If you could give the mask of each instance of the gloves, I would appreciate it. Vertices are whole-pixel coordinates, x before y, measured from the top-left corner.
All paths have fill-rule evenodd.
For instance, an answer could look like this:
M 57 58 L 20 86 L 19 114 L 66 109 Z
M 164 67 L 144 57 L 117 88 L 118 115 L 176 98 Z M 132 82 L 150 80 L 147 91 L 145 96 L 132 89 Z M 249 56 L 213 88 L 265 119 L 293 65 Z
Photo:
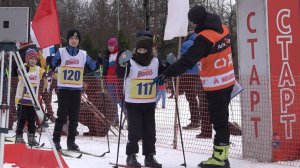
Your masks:
M 127 63 L 132 57 L 132 52 L 128 50 L 124 51 L 121 55 L 119 59 L 119 63 L 121 67 L 125 67 L 125 63 Z
M 100 65 L 104 64 L 103 63 L 103 59 L 101 57 L 97 57 L 96 62 Z
M 46 59 L 46 63 L 48 66 L 49 64 L 51 68 L 53 57 L 54 56 L 48 56 Z
M 153 79 L 153 83 L 154 83 L 160 86 L 163 85 L 168 78 L 164 73 L 160 75 Z

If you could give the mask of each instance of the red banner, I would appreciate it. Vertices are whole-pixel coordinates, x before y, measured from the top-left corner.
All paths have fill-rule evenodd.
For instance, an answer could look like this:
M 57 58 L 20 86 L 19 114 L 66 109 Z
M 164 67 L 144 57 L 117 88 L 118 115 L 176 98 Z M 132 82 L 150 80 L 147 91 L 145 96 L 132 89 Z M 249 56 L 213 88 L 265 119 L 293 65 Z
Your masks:
M 272 112 L 273 138 L 272 146 L 273 148 L 273 161 L 284 160 L 294 160 L 300 158 L 300 115 L 299 111 L 300 107 L 300 97 L 295 94 L 300 92 L 300 65 L 299 67 L 300 60 L 300 29 L 299 0 L 288 0 L 284 1 L 280 0 L 268 0 L 267 8 L 268 10 L 268 23 L 269 41 L 270 75 L 272 79 L 271 86 Z
M 42 49 L 50 46 L 55 44 L 59 44 L 61 42 L 60 39 L 60 33 L 58 17 L 56 5 L 56 0 L 41 0 L 32 22 L 32 28 L 39 44 L 39 45 Z

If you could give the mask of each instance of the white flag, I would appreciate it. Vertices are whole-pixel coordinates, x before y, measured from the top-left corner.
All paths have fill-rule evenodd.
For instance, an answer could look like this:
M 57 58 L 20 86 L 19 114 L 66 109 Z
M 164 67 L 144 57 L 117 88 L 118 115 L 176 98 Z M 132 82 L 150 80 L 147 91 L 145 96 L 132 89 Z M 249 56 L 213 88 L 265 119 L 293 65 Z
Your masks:
M 34 32 L 32 28 L 32 21 L 30 24 L 30 35 L 32 42 L 32 43 L 36 44 L 37 47 L 41 47 L 40 46 L 38 42 Z
M 164 40 L 170 40 L 174 38 L 175 37 L 180 37 L 185 36 L 187 35 L 188 23 L 188 22 L 189 0 L 169 0 L 168 3 L 168 13 L 166 25 L 165 29 Z
M 55 49 L 54 45 L 47 47 L 43 49 L 42 48 L 44 58 L 48 57 L 49 56 L 54 56 L 55 54 Z

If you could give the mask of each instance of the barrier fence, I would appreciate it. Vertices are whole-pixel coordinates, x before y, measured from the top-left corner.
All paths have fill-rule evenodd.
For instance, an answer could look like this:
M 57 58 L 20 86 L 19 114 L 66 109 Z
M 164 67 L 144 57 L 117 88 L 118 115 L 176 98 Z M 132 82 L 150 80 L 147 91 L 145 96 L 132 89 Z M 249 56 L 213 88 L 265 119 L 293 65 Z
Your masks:
M 107 78 L 100 80 L 99 77 L 89 76 L 84 77 L 84 91 L 82 94 L 82 98 L 78 130 L 79 134 L 77 137 L 84 140 L 94 140 L 106 142 L 106 134 L 108 133 L 111 143 L 117 143 L 119 123 L 122 122 L 122 130 L 121 143 L 125 144 L 127 141 L 127 122 L 125 116 L 121 121 L 120 116 L 121 112 L 123 80 L 119 79 Z M 230 158 L 251 159 L 247 154 L 248 151 L 243 150 L 245 146 L 256 146 L 255 143 L 261 143 L 262 149 L 253 149 L 252 155 L 259 154 L 269 157 L 270 153 L 264 153 L 264 147 L 273 149 L 273 158 L 277 156 L 277 161 L 284 157 L 278 153 L 284 150 L 291 150 L 296 156 L 290 159 L 295 161 L 281 161 L 275 163 L 296 166 L 300 166 L 300 160 L 296 158 L 300 156 L 298 137 L 299 128 L 294 128 L 296 131 L 294 137 L 294 145 L 298 145 L 294 148 L 284 148 L 281 143 L 284 138 L 281 133 L 274 132 L 270 126 L 272 123 L 257 122 L 258 128 L 267 127 L 259 130 L 268 130 L 271 132 L 259 132 L 258 134 L 274 134 L 270 138 L 262 141 L 256 141 L 255 122 L 246 122 L 247 111 L 252 108 L 256 108 L 255 114 L 267 111 L 271 112 L 272 109 L 267 109 L 274 99 L 263 99 L 264 96 L 270 97 L 272 90 L 263 89 L 259 92 L 261 100 L 260 105 L 253 107 L 253 100 L 258 101 L 257 96 L 255 100 L 251 95 L 251 90 L 255 90 L 255 87 L 247 85 L 247 77 L 240 77 L 239 80 L 242 83 L 245 90 L 239 95 L 232 99 L 229 108 L 229 122 L 231 136 L 230 139 L 231 145 L 230 154 Z M 202 89 L 200 80 L 197 75 L 182 75 L 180 78 L 178 104 L 184 144 L 186 151 L 207 154 L 211 154 L 212 150 L 214 132 L 210 123 L 205 94 Z M 166 94 L 165 104 L 163 104 L 162 99 L 157 103 L 155 116 L 156 120 L 157 141 L 156 145 L 160 147 L 171 148 L 181 150 L 181 144 L 178 126 L 174 126 L 175 120 L 175 105 L 174 92 L 172 88 L 172 82 L 167 82 L 164 90 Z M 43 102 L 42 104 L 45 109 L 46 113 L 52 113 L 56 116 L 57 107 L 56 84 L 54 79 L 51 94 L 44 93 L 42 98 Z M 13 128 L 13 122 L 16 121 L 16 113 L 14 109 L 14 103 L 11 106 L 9 127 Z M 17 79 L 13 78 L 12 85 L 11 96 L 15 94 Z M 271 79 L 266 78 L 261 80 L 261 82 L 276 82 L 279 80 L 275 77 Z M 299 91 L 295 90 L 293 99 L 297 100 L 300 96 Z M 296 115 L 299 108 L 292 109 Z M 53 131 L 54 124 L 50 124 L 50 130 Z M 299 107 L 300 100 L 294 102 Z M 288 124 L 292 124 L 300 122 L 296 120 Z M 14 95 L 10 101 L 14 102 Z M 126 117 L 126 108 L 123 111 Z M 276 123 L 270 119 L 269 122 Z M 255 144 L 244 144 L 251 142 Z M 159 92 L 163 94 L 163 89 Z M 41 86 L 40 92 L 43 91 Z

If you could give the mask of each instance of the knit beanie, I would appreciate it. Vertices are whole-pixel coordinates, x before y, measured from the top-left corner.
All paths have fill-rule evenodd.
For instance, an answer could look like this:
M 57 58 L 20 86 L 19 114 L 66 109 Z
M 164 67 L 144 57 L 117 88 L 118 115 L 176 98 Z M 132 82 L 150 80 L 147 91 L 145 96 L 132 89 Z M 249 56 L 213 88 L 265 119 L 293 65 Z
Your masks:
M 199 24 L 202 22 L 203 22 L 207 15 L 208 14 L 206 10 L 203 6 L 195 6 L 191 8 L 188 13 L 188 17 L 189 21 L 191 21 L 193 23 L 198 25 Z
M 67 33 L 67 42 L 69 42 L 69 40 L 72 36 L 77 37 L 78 37 L 79 41 L 79 44 L 81 40 L 81 36 L 79 31 L 75 29 L 71 29 L 73 30 L 69 30 Z
M 38 59 L 39 55 L 38 57 L 38 53 L 35 49 L 29 48 L 26 52 L 25 59 L 26 63 L 30 58 L 34 58 Z
M 146 30 L 145 30 L 138 32 L 136 35 L 136 37 L 142 37 L 143 36 L 153 38 L 153 36 L 151 32 Z
M 111 46 L 118 47 L 118 42 L 117 38 L 113 37 L 109 39 L 107 43 L 108 46 Z

